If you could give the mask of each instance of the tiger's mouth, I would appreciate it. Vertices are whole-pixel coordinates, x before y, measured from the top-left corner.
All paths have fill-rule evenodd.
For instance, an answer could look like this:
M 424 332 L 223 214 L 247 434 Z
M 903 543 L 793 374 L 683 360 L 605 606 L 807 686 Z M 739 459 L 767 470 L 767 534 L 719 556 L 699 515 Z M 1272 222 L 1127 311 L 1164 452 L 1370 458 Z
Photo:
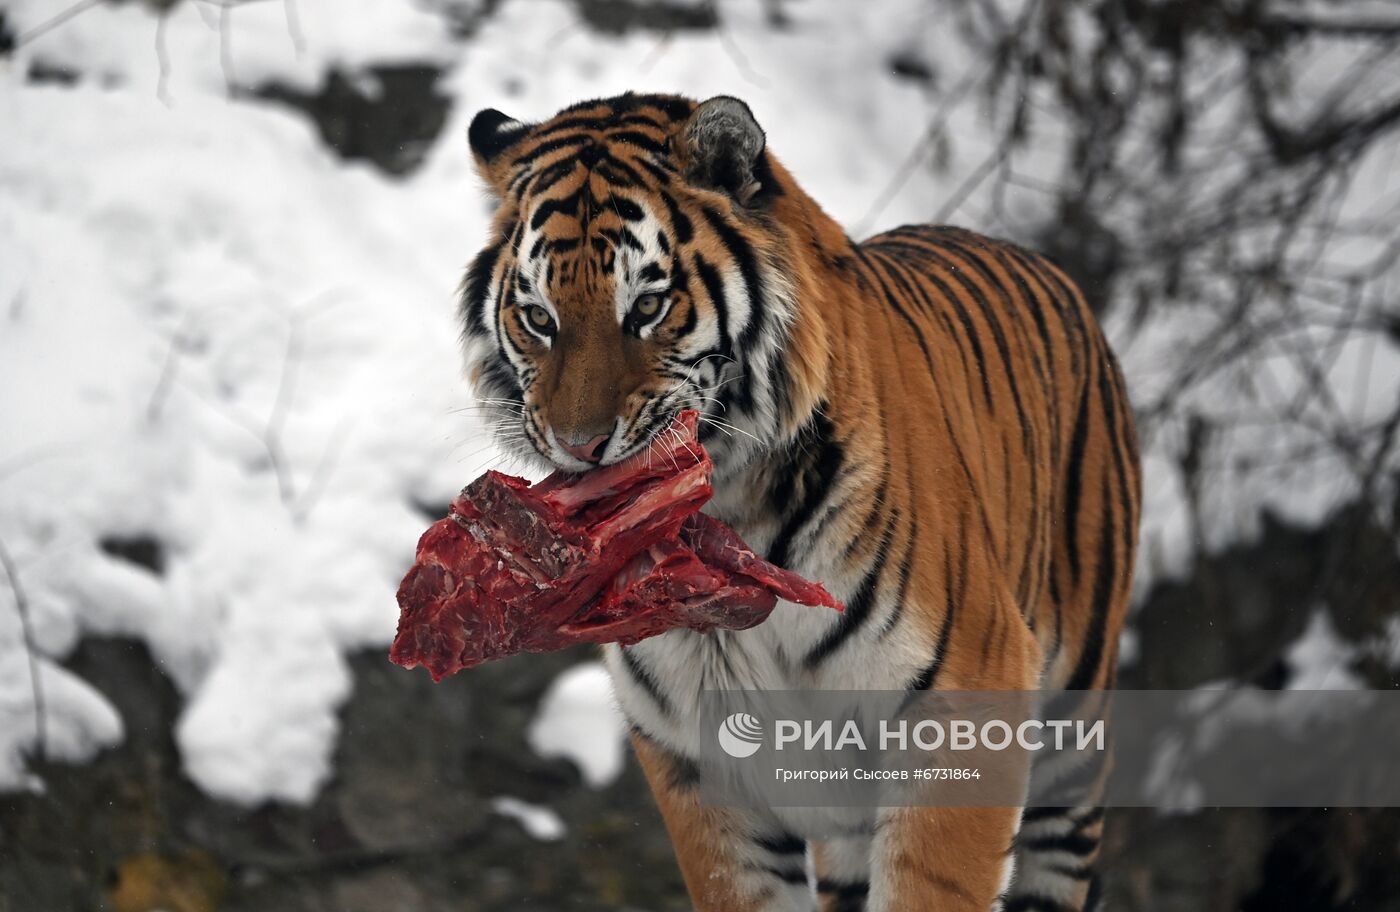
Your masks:
M 611 465 L 625 461 L 651 448 L 662 436 L 675 427 L 675 423 L 682 411 L 682 407 L 678 405 L 673 408 L 662 411 L 655 415 L 636 419 L 633 426 L 643 421 L 647 422 L 640 434 L 629 428 L 636 438 L 628 447 L 599 465 Z

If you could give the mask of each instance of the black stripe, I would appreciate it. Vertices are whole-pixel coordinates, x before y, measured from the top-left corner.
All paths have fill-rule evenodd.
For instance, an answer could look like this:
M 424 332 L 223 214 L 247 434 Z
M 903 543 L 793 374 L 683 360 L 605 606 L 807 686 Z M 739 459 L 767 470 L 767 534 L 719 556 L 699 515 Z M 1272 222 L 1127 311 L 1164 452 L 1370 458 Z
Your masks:
M 663 190 L 659 194 L 667 208 L 676 236 L 677 243 L 684 244 L 689 242 L 693 239 L 694 233 L 693 224 L 688 216 L 682 212 L 671 194 Z
M 983 291 L 965 275 L 969 270 L 979 275 L 1005 302 L 1014 304 L 1016 297 L 987 266 L 982 256 L 959 245 L 952 238 L 945 237 L 940 249 L 932 253 L 978 302 L 993 327 L 1007 370 L 1006 378 L 1011 388 L 1019 421 L 1021 425 L 1023 449 L 1031 463 L 1035 463 L 1040 448 L 1017 384 L 1017 372 L 1007 360 L 1006 341 L 994 316 L 995 309 Z M 1021 564 L 1016 593 L 1018 601 L 1024 606 L 1032 605 L 1029 575 L 1033 563 L 1042 547 L 1044 532 L 1041 520 L 1040 473 L 1032 470 L 1029 477 L 1031 514 L 1029 524 L 1031 538 Z M 1047 397 L 1053 397 L 1053 385 L 1040 354 L 1030 342 L 1023 321 L 1013 319 L 1012 326 L 1018 337 L 1025 341 Z M 1045 340 L 1043 319 L 1033 302 L 1027 301 Z M 1008 497 L 1008 512 L 1013 500 Z
M 733 350 L 730 337 L 728 307 L 721 279 L 716 269 L 698 252 L 695 256 L 695 268 L 715 308 L 720 339 L 720 347 L 725 356 L 730 356 Z
M 592 140 L 588 135 L 575 133 L 539 143 L 512 160 L 512 167 L 518 167 L 527 166 L 539 158 L 554 151 L 588 143 Z
M 1105 400 L 1105 410 L 1113 445 L 1114 462 L 1122 511 L 1120 522 L 1124 560 L 1129 560 L 1133 552 L 1133 536 L 1137 520 L 1133 496 L 1129 490 L 1128 477 L 1132 470 L 1130 465 L 1137 460 L 1131 442 L 1132 420 L 1129 414 L 1130 404 L 1121 383 L 1121 376 L 1105 341 L 1101 358 L 1100 394 Z
M 861 628 L 869 618 L 878 593 L 900 511 L 896 508 L 891 510 L 871 565 L 834 626 L 819 643 L 808 652 L 802 661 L 808 670 L 812 670 L 833 654 Z
M 1037 802 L 1043 801 L 1059 806 L 1081 807 L 1097 801 L 1102 792 L 1105 764 L 1102 752 L 1094 752 L 1080 765 L 1074 767 L 1057 780 L 1052 777 L 1055 771 L 1053 761 L 1061 755 L 1054 753 L 1040 753 L 1033 762 L 1031 791 L 1036 797 Z M 1091 812 L 1076 828 L 1087 827 L 1098 818 Z M 1102 815 L 1101 809 L 1096 809 L 1098 816 Z
M 864 520 L 861 527 L 847 544 L 843 556 L 848 559 L 854 553 L 866 536 L 873 533 L 885 511 L 888 489 L 890 467 L 888 461 L 883 465 L 881 477 L 869 511 Z
M 890 291 L 879 271 L 872 260 L 859 245 L 852 245 L 852 250 L 878 285 L 883 296 L 884 302 L 894 309 L 912 331 L 925 359 L 930 374 L 936 381 L 937 373 L 927 342 L 919 325 L 904 308 Z
M 608 143 L 617 142 L 626 143 L 655 154 L 666 154 L 669 150 L 665 142 L 653 138 L 641 132 L 632 130 L 623 130 L 606 134 L 605 139 Z
M 773 835 L 755 838 L 754 842 L 767 851 L 775 855 L 795 855 L 806 854 L 806 841 L 800 837 L 790 833 L 784 832 Z
M 1030 287 L 1025 275 L 1013 265 L 1001 249 L 997 249 L 992 252 L 999 264 L 1018 286 L 1024 305 L 1031 315 L 1040 341 L 1042 354 L 1039 360 L 1040 367 L 1048 396 L 1052 396 L 1055 388 L 1055 370 L 1053 345 L 1041 302 Z M 978 268 L 1011 298 L 1010 289 L 1005 289 L 1000 280 L 990 270 L 978 263 Z
M 925 312 L 933 314 L 943 326 L 958 356 L 963 373 L 972 378 L 975 383 L 979 378 L 982 383 L 986 383 L 984 366 L 979 362 L 975 376 L 968 362 L 969 347 L 960 343 L 958 332 L 946 308 L 935 303 L 924 286 L 918 282 L 907 282 L 900 275 L 891 272 L 891 280 L 897 280 L 899 285 L 911 299 L 922 305 Z
M 664 715 L 671 716 L 674 711 L 673 706 L 662 690 L 656 676 L 641 661 L 632 651 L 626 648 L 620 648 L 624 668 L 637 684 L 651 699 Z
M 849 896 L 856 897 L 864 897 L 868 895 L 869 889 L 869 882 L 843 882 L 826 879 L 820 879 L 817 885 L 818 893 L 833 894 L 839 897 Z
M 1103 657 L 1106 635 L 1105 625 L 1116 579 L 1116 538 L 1112 528 L 1115 512 L 1112 505 L 1107 476 L 1104 475 L 1102 496 L 1104 507 L 1103 527 L 1100 533 L 1099 565 L 1093 592 L 1092 613 L 1085 635 L 1085 642 L 1074 671 L 1065 690 L 1085 690 L 1091 686 Z
M 1026 443 L 1029 449 L 1027 420 L 1019 390 L 1015 380 L 1015 369 L 1012 363 L 1008 341 L 1004 330 L 991 302 L 980 288 L 963 274 L 941 251 L 929 248 L 926 253 L 943 267 L 981 310 L 983 317 L 991 331 L 993 339 L 1005 369 L 1004 376 L 1011 390 L 1018 417 Z M 936 275 L 926 272 L 926 277 L 952 298 L 951 289 Z
M 622 196 L 612 195 L 600 204 L 600 208 L 612 208 L 624 221 L 633 222 L 642 220 L 645 216 L 644 209 L 634 201 Z
M 984 545 L 988 550 L 995 547 L 995 539 L 984 501 L 952 422 L 949 412 L 942 401 L 942 390 L 938 389 L 939 401 L 938 412 L 942 418 L 948 440 L 952 443 L 957 459 L 981 522 L 984 536 Z
M 991 656 L 993 639 L 993 635 L 1001 629 L 1002 612 L 994 607 L 988 620 L 984 634 L 981 650 L 981 659 L 984 663 L 988 662 Z M 1003 630 L 1000 643 L 1004 643 L 1006 634 Z
M 1085 912 L 1098 912 L 1103 892 L 1102 881 L 1098 875 L 1094 874 L 1091 879 L 1083 908 Z
M 938 289 L 945 303 L 953 308 L 954 314 L 963 327 L 966 338 L 978 367 L 985 401 L 989 411 L 995 412 L 995 408 L 983 348 L 969 312 L 963 306 L 960 300 L 944 282 L 930 272 L 924 271 L 920 274 Z
M 941 622 L 935 654 L 930 662 L 908 686 L 911 691 L 920 692 L 932 689 L 946 656 L 958 600 L 963 591 L 966 581 L 969 553 L 969 548 L 964 544 L 960 551 L 958 581 L 955 589 L 952 572 L 950 541 L 944 551 L 945 609 L 945 615 Z M 905 700 L 901 709 L 906 708 L 915 698 L 911 696 Z
M 1065 522 L 1071 586 L 1077 586 L 1080 578 L 1080 567 L 1079 516 L 1083 494 L 1082 483 L 1084 472 L 1084 457 L 1088 434 L 1088 402 L 1081 399 L 1071 438 L 1069 455 L 1065 467 L 1066 484 L 1065 499 Z
M 1034 852 L 1061 852 L 1082 857 L 1091 855 L 1098 849 L 1100 842 L 1098 837 L 1076 831 L 1060 835 L 1037 836 L 1018 841 L 1020 850 Z
M 782 869 L 770 866 L 755 868 L 789 884 L 806 886 L 808 882 L 806 871 L 802 869 Z
M 576 108 L 572 106 L 555 119 L 537 130 L 538 136 L 549 136 L 568 129 L 577 130 L 600 131 L 628 125 L 643 126 L 664 130 L 665 126 L 654 119 L 640 114 L 621 115 L 612 111 L 601 115 L 585 113 L 561 116 L 571 110 L 598 107 L 604 102 L 586 102 Z
M 1036 276 L 1045 289 L 1060 318 L 1072 356 L 1072 371 L 1077 375 L 1081 369 L 1080 359 L 1087 356 L 1088 342 L 1088 331 L 1081 310 L 1079 296 L 1059 278 L 1043 259 L 1014 247 L 1007 247 L 1008 253 L 1019 261 L 1027 272 Z
M 899 566 L 897 587 L 890 614 L 882 625 L 880 636 L 884 637 L 897 625 L 903 614 L 912 572 L 912 563 L 918 540 L 918 517 L 914 514 L 911 518 L 911 527 L 907 536 L 907 545 Z
M 1043 820 L 1063 817 L 1069 818 L 1073 808 L 1066 806 L 1037 806 L 1024 809 L 1021 818 L 1022 826 Z
M 462 300 L 462 308 L 466 331 L 470 334 L 491 334 L 491 328 L 488 324 L 484 310 L 491 277 L 503 248 L 503 243 L 490 246 L 482 250 L 473 261 L 467 272 Z
M 582 186 L 566 197 L 543 200 L 537 207 L 531 219 L 531 229 L 539 230 L 551 216 L 556 213 L 570 215 L 577 214 L 582 203 L 584 194 L 588 190 Z
M 864 908 L 870 885 L 866 882 L 841 882 L 822 879 L 818 881 L 817 888 L 819 893 L 832 898 L 831 912 L 861 912 Z
M 1007 898 L 1002 907 L 1002 912 L 1079 912 L 1079 910 L 1060 901 L 1052 898 L 1035 894 L 1022 894 Z
M 742 331 L 739 341 L 741 351 L 748 351 L 758 333 L 766 323 L 766 312 L 763 285 L 752 247 L 747 240 L 714 209 L 705 206 L 701 212 L 711 228 L 737 264 L 746 288 L 749 304 L 749 321 Z
M 677 332 L 678 338 L 682 338 L 692 333 L 696 327 L 698 322 L 698 310 L 692 297 L 687 301 L 688 309 L 685 321 Z
M 644 157 L 637 160 L 656 180 L 660 186 L 664 187 L 669 185 L 670 179 L 670 173 L 664 168 L 650 159 Z
M 606 165 L 610 169 L 620 173 L 625 180 L 627 186 L 645 187 L 646 183 L 640 174 L 624 160 L 610 154 L 605 154 L 601 163 Z
M 696 762 L 680 754 L 674 753 L 634 723 L 631 727 L 633 737 L 644 741 L 669 762 L 670 768 L 666 771 L 668 784 L 675 789 L 688 789 L 697 786 L 701 777 L 699 766 Z
M 571 173 L 577 165 L 577 159 L 567 158 L 546 168 L 539 173 L 534 184 L 531 188 L 531 194 L 543 194 L 552 188 Z
M 834 425 L 824 413 L 824 403 L 814 413 L 787 451 L 788 462 L 777 474 L 777 482 L 769 493 L 770 506 L 784 519 L 783 524 L 768 550 L 767 561 L 781 567 L 787 567 L 790 559 L 789 551 L 794 538 L 815 512 L 821 508 L 837 481 L 845 462 L 845 447 L 836 439 Z M 795 508 L 791 503 L 799 476 L 802 482 L 802 500 Z

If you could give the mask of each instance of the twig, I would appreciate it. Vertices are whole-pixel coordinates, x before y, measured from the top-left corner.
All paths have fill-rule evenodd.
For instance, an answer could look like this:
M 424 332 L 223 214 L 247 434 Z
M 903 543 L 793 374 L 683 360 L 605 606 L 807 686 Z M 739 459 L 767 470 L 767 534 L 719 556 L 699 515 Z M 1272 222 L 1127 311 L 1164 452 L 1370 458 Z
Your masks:
M 964 181 L 938 211 L 932 220 L 936 224 L 945 223 L 963 204 L 967 199 L 981 184 L 1011 153 L 1013 143 L 1009 135 L 995 146 L 992 152 Z
M 317 465 L 293 512 L 295 521 L 299 523 L 304 522 L 318 502 L 338 462 L 352 423 L 348 416 L 338 422 L 327 441 Z
M 235 4 L 229 3 L 220 4 L 219 25 L 220 65 L 230 99 L 238 96 L 238 90 L 233 75 L 233 68 L 231 42 L 231 13 Z
M 35 726 L 37 755 L 40 760 L 48 757 L 47 744 L 46 706 L 37 656 L 28 601 L 20 582 L 16 565 L 4 543 L 0 540 L 0 568 L 4 569 L 14 600 L 21 625 L 22 639 L 25 647 L 30 677 L 32 695 L 36 718 Z
M 166 33 L 169 14 L 169 9 L 163 9 L 158 13 L 154 44 L 159 68 L 156 96 L 161 103 L 169 107 L 171 102 L 168 90 L 168 85 L 170 73 L 170 62 L 166 38 Z
M 716 9 L 716 19 L 715 32 L 723 48 L 739 70 L 741 76 L 756 87 L 765 89 L 770 85 L 769 80 L 760 74 L 751 64 L 748 59 L 723 23 Z
M 282 432 L 295 390 L 297 374 L 302 353 L 301 327 L 300 318 L 294 315 L 289 320 L 289 333 L 276 395 L 262 437 L 278 482 L 279 494 L 284 505 L 290 509 L 294 507 L 296 495 L 292 479 L 286 466 L 282 445 Z
M 855 238 L 861 238 L 871 230 L 876 220 L 904 186 L 924 159 L 930 144 L 941 134 L 948 118 L 954 108 L 961 104 L 969 92 L 988 75 L 993 65 L 989 62 L 972 72 L 967 73 L 944 98 L 912 150 L 896 171 L 894 176 L 860 219 L 851 229 Z
M 100 4 L 103 0 L 80 0 L 54 16 L 17 37 L 13 46 L 15 50 L 32 42 L 43 35 L 64 24 L 83 12 Z
M 284 12 L 288 34 L 298 59 L 304 54 L 306 46 L 304 34 L 301 24 L 296 0 L 283 0 Z
M 173 385 L 178 368 L 180 343 L 180 335 L 177 333 L 171 338 L 161 370 L 148 401 L 146 411 L 146 422 L 152 426 L 158 422 L 166 400 Z

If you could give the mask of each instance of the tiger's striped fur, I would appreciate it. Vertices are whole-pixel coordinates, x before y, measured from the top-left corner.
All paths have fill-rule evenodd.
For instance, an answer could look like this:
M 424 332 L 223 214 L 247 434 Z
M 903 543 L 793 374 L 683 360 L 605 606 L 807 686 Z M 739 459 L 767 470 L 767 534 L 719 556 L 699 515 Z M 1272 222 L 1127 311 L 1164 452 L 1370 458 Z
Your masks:
M 698 910 L 790 910 L 1079 910 L 1093 903 L 1101 814 L 1095 809 L 1096 779 L 1068 807 L 1045 810 L 953 808 L 749 812 L 703 807 L 697 801 L 695 703 L 703 688 L 830 689 L 1097 690 L 1112 686 L 1118 632 L 1128 601 L 1140 500 L 1136 444 L 1123 378 L 1081 293 L 1053 263 L 1017 247 L 956 228 L 908 225 L 856 244 L 811 199 L 766 149 L 762 132 L 742 101 L 632 95 L 577 105 L 536 126 L 484 110 L 469 133 L 478 168 L 500 200 L 491 241 L 469 268 L 461 300 L 470 372 L 480 394 L 499 406 L 500 437 L 551 466 L 578 469 L 635 453 L 681 407 L 701 410 L 703 439 L 716 463 L 716 496 L 708 508 L 771 560 L 826 584 L 848 607 L 841 616 L 782 604 L 765 624 L 743 632 L 672 632 L 626 649 L 604 650 L 621 704 Z M 810 832 L 847 834 L 809 843 Z

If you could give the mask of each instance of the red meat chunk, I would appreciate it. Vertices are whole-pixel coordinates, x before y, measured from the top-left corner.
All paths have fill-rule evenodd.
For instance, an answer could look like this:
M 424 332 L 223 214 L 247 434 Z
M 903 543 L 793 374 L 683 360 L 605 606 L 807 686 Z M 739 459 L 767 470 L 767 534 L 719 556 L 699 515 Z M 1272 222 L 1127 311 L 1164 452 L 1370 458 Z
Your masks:
M 436 681 L 465 667 L 524 651 L 546 652 L 585 642 L 631 644 L 672 629 L 746 629 L 765 621 L 780 598 L 808 605 L 842 606 L 821 586 L 767 562 L 752 552 L 732 529 L 697 510 L 711 497 L 711 461 L 695 436 L 697 413 L 688 410 L 646 451 L 620 463 L 581 474 L 557 472 L 533 486 L 522 479 L 490 471 L 467 486 L 453 502 L 448 517 L 432 525 L 419 540 L 415 563 L 399 587 L 400 620 L 389 658 L 403 667 L 426 666 Z

